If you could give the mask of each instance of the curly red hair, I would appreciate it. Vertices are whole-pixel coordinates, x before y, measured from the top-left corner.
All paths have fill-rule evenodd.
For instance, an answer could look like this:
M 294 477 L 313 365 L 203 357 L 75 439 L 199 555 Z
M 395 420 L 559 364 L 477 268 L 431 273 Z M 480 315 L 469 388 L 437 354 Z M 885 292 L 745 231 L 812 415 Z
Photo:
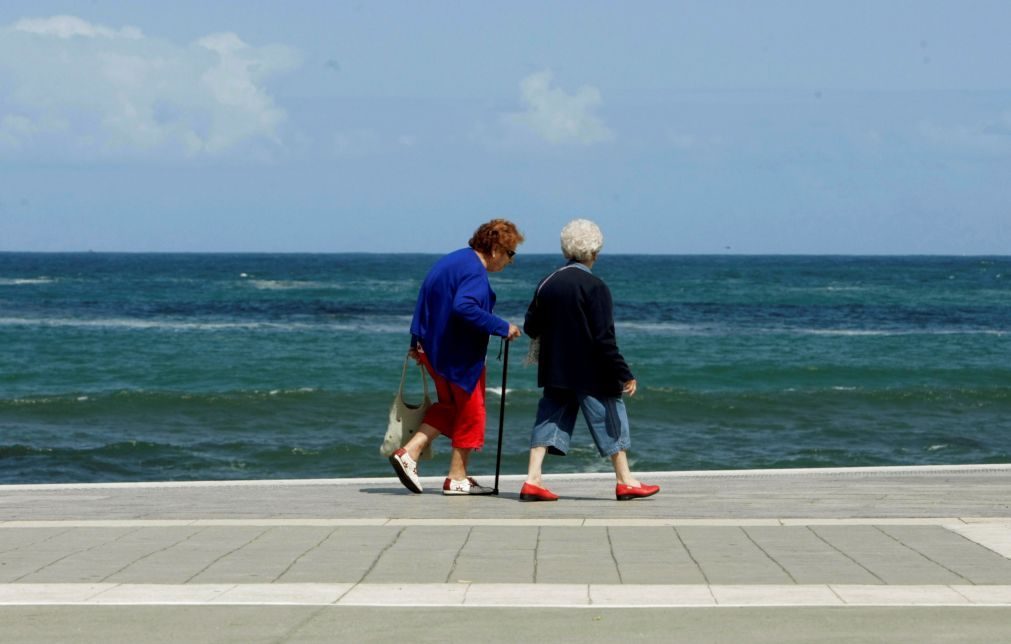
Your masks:
M 479 252 L 489 254 L 497 245 L 507 250 L 513 250 L 524 241 L 524 237 L 513 223 L 505 219 L 494 219 L 482 225 L 477 229 L 468 243 L 471 248 Z

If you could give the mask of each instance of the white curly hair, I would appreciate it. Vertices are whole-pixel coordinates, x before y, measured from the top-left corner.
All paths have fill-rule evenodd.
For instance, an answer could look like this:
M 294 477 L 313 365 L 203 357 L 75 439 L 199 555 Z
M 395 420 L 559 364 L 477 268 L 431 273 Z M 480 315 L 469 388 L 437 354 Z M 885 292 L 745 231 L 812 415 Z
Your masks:
M 603 246 L 604 240 L 601 230 L 594 222 L 586 219 L 576 219 L 571 221 L 562 228 L 560 239 L 562 252 L 566 259 L 583 262 L 593 259 L 599 252 Z

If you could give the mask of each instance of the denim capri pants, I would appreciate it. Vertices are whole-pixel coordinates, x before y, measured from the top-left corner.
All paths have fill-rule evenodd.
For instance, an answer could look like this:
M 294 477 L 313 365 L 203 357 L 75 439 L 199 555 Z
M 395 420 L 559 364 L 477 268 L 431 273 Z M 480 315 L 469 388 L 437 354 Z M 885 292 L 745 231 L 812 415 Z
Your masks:
M 537 415 L 531 436 L 531 447 L 547 447 L 550 454 L 564 455 L 568 452 L 576 420 L 577 412 L 581 411 L 592 437 L 601 456 L 608 457 L 630 447 L 629 425 L 625 405 L 621 397 L 598 397 L 566 390 L 546 387 L 538 405 Z

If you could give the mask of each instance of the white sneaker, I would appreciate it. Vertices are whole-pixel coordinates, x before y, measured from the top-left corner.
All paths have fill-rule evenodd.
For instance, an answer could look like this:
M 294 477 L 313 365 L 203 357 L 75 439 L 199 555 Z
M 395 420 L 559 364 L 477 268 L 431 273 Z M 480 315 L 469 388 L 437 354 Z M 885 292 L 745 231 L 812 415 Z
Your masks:
M 399 448 L 388 458 L 403 485 L 412 492 L 422 494 L 422 486 L 418 474 L 416 461 L 410 457 L 404 448 Z
M 444 482 L 443 491 L 443 495 L 487 495 L 495 493 L 493 488 L 480 485 L 471 477 L 461 480 L 452 480 L 447 477 Z

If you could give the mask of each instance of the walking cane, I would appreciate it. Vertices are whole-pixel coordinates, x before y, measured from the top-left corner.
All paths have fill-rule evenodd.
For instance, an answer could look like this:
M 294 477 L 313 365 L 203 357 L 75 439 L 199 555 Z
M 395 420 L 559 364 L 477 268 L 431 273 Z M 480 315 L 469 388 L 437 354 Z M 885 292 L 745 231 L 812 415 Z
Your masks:
M 501 392 L 498 441 L 496 461 L 495 483 L 494 484 L 493 495 L 499 495 L 499 480 L 501 460 L 504 421 L 506 398 L 507 372 L 508 368 L 509 347 L 511 343 L 508 339 L 504 339 L 504 348 L 503 369 L 501 387 Z

